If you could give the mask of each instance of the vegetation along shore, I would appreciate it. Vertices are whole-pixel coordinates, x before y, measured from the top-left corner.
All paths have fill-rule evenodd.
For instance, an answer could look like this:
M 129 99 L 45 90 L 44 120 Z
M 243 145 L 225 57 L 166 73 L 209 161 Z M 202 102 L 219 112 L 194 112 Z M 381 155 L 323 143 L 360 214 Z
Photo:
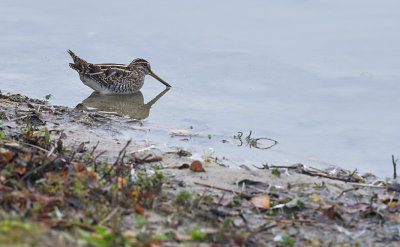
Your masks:
M 360 175 L 356 172 L 338 168 L 330 171 L 294 164 L 290 166 L 274 166 L 260 163 L 254 167 L 243 166 L 239 169 L 228 168 L 225 164 L 227 158 L 208 156 L 193 161 L 190 152 L 180 149 L 163 152 L 140 140 L 127 140 L 119 130 L 140 131 L 140 122 L 104 112 L 89 112 L 80 107 L 72 108 L 50 105 L 47 101 L 34 99 L 17 94 L 1 93 L 0 98 L 0 246 L 212 246 L 396 246 L 400 245 L 399 186 L 392 180 L 382 180 L 371 174 Z M 393 158 L 394 167 L 397 161 Z

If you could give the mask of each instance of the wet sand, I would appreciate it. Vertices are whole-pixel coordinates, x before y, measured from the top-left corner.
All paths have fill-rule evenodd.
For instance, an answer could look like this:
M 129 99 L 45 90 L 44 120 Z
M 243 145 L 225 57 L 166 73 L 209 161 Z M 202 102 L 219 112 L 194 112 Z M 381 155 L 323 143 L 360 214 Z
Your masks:
M 389 229 L 397 224 L 393 213 L 382 213 L 379 208 L 387 207 L 388 211 L 392 205 L 385 204 L 385 199 L 394 197 L 391 191 L 398 191 L 393 184 L 381 181 L 372 174 L 362 177 L 356 173 L 343 171 L 343 174 L 335 174 L 323 171 L 313 171 L 299 164 L 289 167 L 256 167 L 229 168 L 224 164 L 229 162 L 229 158 L 205 157 L 199 159 L 205 172 L 196 172 L 191 169 L 180 169 L 184 163 L 190 165 L 193 161 L 190 153 L 177 149 L 162 152 L 149 140 L 134 139 L 126 146 L 130 140 L 123 135 L 127 131 L 143 131 L 140 127 L 140 122 L 107 113 L 88 112 L 78 107 L 74 109 L 61 106 L 52 106 L 43 101 L 30 99 L 22 95 L 3 94 L 0 101 L 0 109 L 2 121 L 1 129 L 4 135 L 16 136 L 21 134 L 21 129 L 27 122 L 38 129 L 47 128 L 53 140 L 62 139 L 64 146 L 73 149 L 81 145 L 88 152 L 94 151 L 92 156 L 99 160 L 111 163 L 121 157 L 121 150 L 125 150 L 122 159 L 126 158 L 127 162 L 140 163 L 144 170 L 157 166 L 173 187 L 162 188 L 164 192 L 178 195 L 182 190 L 199 195 L 211 195 L 219 202 L 209 209 L 218 217 L 234 217 L 235 227 L 243 227 L 261 232 L 267 229 L 265 225 L 271 224 L 267 235 L 258 235 L 258 241 L 274 241 L 279 244 L 281 239 L 276 236 L 289 236 L 304 245 L 309 239 L 317 239 L 316 245 L 332 243 L 370 244 L 380 242 L 393 245 L 397 232 Z M 284 214 L 280 215 L 280 210 L 290 210 L 294 207 L 305 211 L 304 216 L 292 218 Z M 268 202 L 262 210 L 253 202 L 260 194 L 268 197 Z M 386 228 L 378 228 L 378 222 L 369 218 L 371 213 L 385 219 Z M 241 209 L 246 211 L 246 216 L 237 213 L 237 209 L 232 210 L 231 205 L 238 197 L 243 199 L 238 202 Z M 175 230 L 183 236 L 188 225 L 183 224 Z M 160 228 L 156 216 L 149 214 L 149 221 L 154 220 L 155 228 Z M 348 224 L 353 221 L 354 216 L 360 223 L 356 228 Z M 362 237 L 377 231 L 381 233 L 367 238 Z M 180 237 L 180 242 L 190 241 L 185 237 Z M 291 228 L 295 229 L 296 234 L 287 232 Z M 355 208 L 352 212 L 348 207 Z M 335 236 L 340 232 L 340 237 Z M 358 237 L 354 238 L 355 233 Z

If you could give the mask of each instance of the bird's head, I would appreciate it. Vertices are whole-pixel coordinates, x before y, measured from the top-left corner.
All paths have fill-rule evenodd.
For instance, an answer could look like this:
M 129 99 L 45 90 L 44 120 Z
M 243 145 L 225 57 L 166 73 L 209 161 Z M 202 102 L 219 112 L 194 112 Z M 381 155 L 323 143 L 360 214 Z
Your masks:
M 150 63 L 144 59 L 140 58 L 136 58 L 138 59 L 134 59 L 129 65 L 128 68 L 131 69 L 135 69 L 141 71 L 146 75 L 150 75 L 168 87 L 172 87 L 169 84 L 155 74 L 151 69 Z

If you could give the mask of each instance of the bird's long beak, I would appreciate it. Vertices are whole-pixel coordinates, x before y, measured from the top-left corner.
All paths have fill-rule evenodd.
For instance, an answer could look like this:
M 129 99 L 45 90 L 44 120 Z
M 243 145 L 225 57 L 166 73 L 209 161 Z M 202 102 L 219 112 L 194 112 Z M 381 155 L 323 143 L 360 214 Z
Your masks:
M 149 74 L 156 79 L 162 83 L 167 87 L 171 87 L 171 85 L 170 85 L 154 73 L 155 72 L 150 71 L 150 72 Z

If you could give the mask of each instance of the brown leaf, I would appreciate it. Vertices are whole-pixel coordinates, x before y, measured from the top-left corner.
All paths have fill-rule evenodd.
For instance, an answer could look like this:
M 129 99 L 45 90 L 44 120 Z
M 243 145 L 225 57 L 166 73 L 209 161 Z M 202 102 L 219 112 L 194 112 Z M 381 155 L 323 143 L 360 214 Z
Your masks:
M 333 220 L 334 219 L 336 218 L 335 207 L 333 204 L 331 207 L 323 210 L 323 214 L 327 216 L 328 216 L 328 218 Z
M 86 173 L 89 179 L 92 179 L 90 180 L 96 182 L 97 181 L 97 177 L 94 171 L 92 169 L 91 171 L 87 171 Z
M 4 148 L 0 148 L 0 164 L 5 164 L 9 162 L 11 160 L 14 155 L 14 153 L 13 152 L 9 150 Z
M 121 189 L 125 187 L 126 187 L 127 183 L 127 180 L 126 179 L 122 177 L 118 177 L 117 180 L 118 188 Z
M 139 214 L 143 216 L 144 216 L 145 212 L 145 211 L 137 202 L 135 206 L 135 211 Z
M 21 153 L 19 154 L 21 159 L 28 160 L 32 157 L 32 154 L 29 152 L 23 152 L 25 153 Z
M 201 162 L 197 160 L 196 160 L 192 162 L 190 166 L 190 170 L 191 170 L 195 172 L 205 172 L 205 171 L 203 167 Z
M 244 246 L 244 240 L 242 236 L 240 236 L 236 235 L 235 237 L 234 235 L 234 241 L 237 246 Z
M 389 205 L 394 205 L 398 203 L 398 200 L 394 198 L 391 198 L 387 197 L 385 198 L 380 200 L 381 202 Z
M 177 168 L 179 169 L 186 169 L 190 167 L 189 164 L 185 163 L 183 164 L 182 165 Z
M 270 208 L 270 197 L 268 195 L 262 194 L 264 195 L 259 195 L 251 198 L 250 201 L 255 207 L 263 209 L 267 209 Z
M 60 139 L 62 138 L 58 139 L 57 144 L 57 150 L 60 154 L 63 150 L 63 141 Z
M 85 166 L 82 164 L 78 162 L 71 162 L 71 164 L 73 164 L 76 171 L 81 172 L 86 170 L 86 166 Z
M 13 167 L 13 171 L 15 171 L 17 173 L 21 175 L 25 174 L 26 170 L 26 167 L 20 164 L 15 164 Z
M 147 208 L 151 208 L 153 207 L 153 203 L 154 191 L 153 189 L 149 189 L 146 191 L 142 191 L 138 196 L 138 201 Z
M 0 184 L 0 190 L 6 190 L 11 191 L 14 189 L 10 187 L 2 184 Z

